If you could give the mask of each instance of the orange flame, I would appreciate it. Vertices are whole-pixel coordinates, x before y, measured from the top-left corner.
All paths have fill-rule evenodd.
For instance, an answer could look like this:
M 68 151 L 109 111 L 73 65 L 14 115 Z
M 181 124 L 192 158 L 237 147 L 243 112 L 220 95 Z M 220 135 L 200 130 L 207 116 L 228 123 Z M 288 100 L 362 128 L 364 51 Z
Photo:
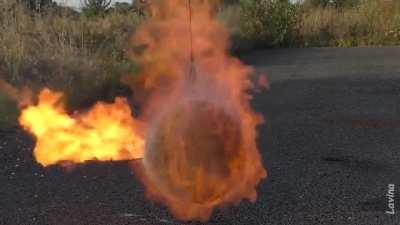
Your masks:
M 256 128 L 263 120 L 262 116 L 253 111 L 249 102 L 251 98 L 246 92 L 252 87 L 248 76 L 253 70 L 228 53 L 228 34 L 224 27 L 212 16 L 213 5 L 204 0 L 192 0 L 193 14 L 192 21 L 194 66 L 190 60 L 190 34 L 188 2 L 181 0 L 161 0 L 151 6 L 152 16 L 141 25 L 131 40 L 135 47 L 131 56 L 142 68 L 139 85 L 135 87 L 135 94 L 139 94 L 143 99 L 141 120 L 133 118 L 129 106 L 123 98 L 117 98 L 113 104 L 97 103 L 89 112 L 75 115 L 68 115 L 60 101 L 62 94 L 52 92 L 46 89 L 39 95 L 39 103 L 24 109 L 20 119 L 21 125 L 35 135 L 37 142 L 34 152 L 38 162 L 45 166 L 66 161 L 77 163 L 82 163 L 88 160 L 126 160 L 144 158 L 135 162 L 136 172 L 145 185 L 147 195 L 152 199 L 166 204 L 178 219 L 187 220 L 207 220 L 215 207 L 238 203 L 243 199 L 256 200 L 256 186 L 266 174 L 256 143 Z M 191 81 L 187 78 L 192 65 L 195 69 L 195 77 Z
M 20 124 L 35 135 L 37 141 L 34 153 L 36 160 L 44 166 L 65 162 L 81 163 L 90 160 L 99 160 L 103 161 L 114 160 L 125 160 L 141 158 L 143 154 L 144 142 L 138 131 L 140 124 L 132 118 L 130 108 L 125 99 L 120 98 L 116 98 L 114 104 L 98 103 L 87 113 L 71 116 L 66 113 L 61 102 L 62 94 L 53 92 L 45 88 L 39 95 L 39 103 L 24 109 L 20 117 Z
M 142 66 L 141 82 L 146 104 L 145 113 L 148 129 L 144 165 L 136 167 L 147 189 L 147 193 L 149 197 L 168 205 L 172 212 L 177 218 L 185 220 L 207 220 L 215 207 L 222 206 L 231 203 L 235 204 L 244 198 L 254 201 L 256 197 L 255 187 L 266 174 L 256 144 L 256 126 L 263 121 L 262 117 L 251 109 L 249 102 L 251 98 L 246 92 L 251 86 L 248 75 L 253 71 L 228 53 L 228 33 L 224 28 L 213 16 L 213 5 L 209 1 L 192 0 L 193 13 L 192 20 L 195 78 L 192 80 L 188 79 L 191 67 L 190 54 L 190 41 L 189 8 L 188 1 L 176 0 L 160 1 L 152 6 L 152 17 L 140 26 L 131 40 L 134 45 L 140 46 L 140 51 L 133 51 L 132 58 Z

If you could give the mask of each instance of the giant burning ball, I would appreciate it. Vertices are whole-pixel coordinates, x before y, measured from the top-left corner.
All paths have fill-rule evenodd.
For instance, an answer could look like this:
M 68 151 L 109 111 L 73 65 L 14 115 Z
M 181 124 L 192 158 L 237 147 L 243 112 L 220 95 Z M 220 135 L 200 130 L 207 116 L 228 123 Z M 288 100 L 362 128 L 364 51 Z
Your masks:
M 229 113 L 223 108 L 209 102 L 201 100 L 188 100 L 180 103 L 172 110 L 164 112 L 154 124 L 147 145 L 144 161 L 144 165 L 149 179 L 163 196 L 171 196 L 183 203 L 213 206 L 226 196 L 235 184 L 238 175 L 244 166 L 241 157 L 241 132 L 240 125 L 235 119 L 235 115 Z

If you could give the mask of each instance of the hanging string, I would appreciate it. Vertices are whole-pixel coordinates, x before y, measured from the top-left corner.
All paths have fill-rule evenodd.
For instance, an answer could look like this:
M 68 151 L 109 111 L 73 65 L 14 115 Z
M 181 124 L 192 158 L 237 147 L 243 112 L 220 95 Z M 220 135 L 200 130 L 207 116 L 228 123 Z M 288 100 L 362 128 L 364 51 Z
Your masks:
M 188 0 L 188 7 L 189 21 L 190 31 L 189 29 L 190 37 L 190 68 L 189 75 L 188 79 L 191 81 L 194 81 L 196 72 L 195 69 L 195 62 L 193 44 L 193 38 L 192 21 L 192 4 L 191 0 Z

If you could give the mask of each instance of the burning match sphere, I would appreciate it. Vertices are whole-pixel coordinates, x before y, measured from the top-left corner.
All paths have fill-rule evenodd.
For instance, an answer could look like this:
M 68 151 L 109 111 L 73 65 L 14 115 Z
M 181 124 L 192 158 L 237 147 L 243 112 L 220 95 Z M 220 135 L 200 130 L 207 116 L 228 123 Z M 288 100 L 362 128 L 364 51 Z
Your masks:
M 243 168 L 240 149 L 241 141 L 241 130 L 239 124 L 232 115 L 225 112 L 223 108 L 204 101 L 188 101 L 177 105 L 175 109 L 166 113 L 156 122 L 147 145 L 144 162 L 146 172 L 151 181 L 163 196 L 172 196 L 176 201 L 204 205 L 213 205 L 225 196 L 239 178 L 232 176 Z

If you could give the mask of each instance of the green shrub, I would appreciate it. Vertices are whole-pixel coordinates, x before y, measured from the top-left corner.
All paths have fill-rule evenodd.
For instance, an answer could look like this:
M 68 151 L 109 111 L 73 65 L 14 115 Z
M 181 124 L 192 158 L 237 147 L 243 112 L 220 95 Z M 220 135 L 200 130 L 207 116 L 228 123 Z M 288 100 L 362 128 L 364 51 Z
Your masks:
M 93 17 L 105 14 L 111 5 L 112 1 L 113 0 L 84 0 L 83 2 L 83 6 L 84 6 L 82 10 L 83 14 L 87 17 Z
M 297 7 L 288 0 L 240 0 L 241 12 L 241 31 L 244 38 L 259 45 L 274 46 L 282 46 L 290 44 L 293 40 L 297 18 Z
M 42 12 L 47 9 L 51 8 L 56 7 L 57 3 L 51 0 L 19 0 L 16 2 L 23 5 L 30 10 L 35 11 L 39 13 Z

